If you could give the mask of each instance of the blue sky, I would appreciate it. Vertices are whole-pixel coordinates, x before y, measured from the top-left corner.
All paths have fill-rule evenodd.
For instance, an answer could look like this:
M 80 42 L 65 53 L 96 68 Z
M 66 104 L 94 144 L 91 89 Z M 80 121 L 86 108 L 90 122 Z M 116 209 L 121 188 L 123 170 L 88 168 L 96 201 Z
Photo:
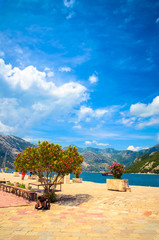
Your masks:
M 145 0 L 141 1 L 135 0 L 91 0 L 0 0 L 0 133 L 14 135 L 35 143 L 39 140 L 46 140 L 66 146 L 70 144 L 83 147 L 89 146 L 105 148 L 110 147 L 121 150 L 125 149 L 136 150 L 153 146 L 159 143 L 159 47 L 159 1 Z

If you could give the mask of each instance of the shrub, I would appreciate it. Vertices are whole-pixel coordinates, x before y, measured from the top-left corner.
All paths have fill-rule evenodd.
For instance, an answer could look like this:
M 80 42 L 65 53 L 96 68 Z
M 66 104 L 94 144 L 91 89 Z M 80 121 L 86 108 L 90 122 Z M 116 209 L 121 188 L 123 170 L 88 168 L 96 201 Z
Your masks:
M 112 175 L 113 173 L 113 177 L 116 179 L 120 179 L 125 170 L 124 167 L 124 165 L 119 163 L 114 163 L 110 166 L 108 167 L 110 168 Z
M 11 186 L 14 186 L 14 184 L 10 182 L 6 183 Z
M 56 200 L 56 196 L 55 192 L 47 193 L 49 192 L 45 193 L 45 196 L 49 198 L 51 203 L 55 202 Z
M 18 186 L 20 188 L 25 188 L 25 184 L 21 183 L 19 183 Z

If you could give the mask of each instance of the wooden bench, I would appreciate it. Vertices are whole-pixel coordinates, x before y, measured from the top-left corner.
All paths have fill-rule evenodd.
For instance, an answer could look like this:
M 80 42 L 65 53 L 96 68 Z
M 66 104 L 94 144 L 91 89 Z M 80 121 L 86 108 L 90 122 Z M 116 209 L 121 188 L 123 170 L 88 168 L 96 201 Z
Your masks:
M 38 183 L 30 183 L 27 185 L 31 186 L 29 185 L 37 186 L 39 190 L 40 185 L 41 186 L 44 186 L 44 184 Z M 57 191 L 61 191 L 62 187 L 61 188 L 62 183 L 56 183 L 55 185 L 59 185 L 60 187 L 60 189 L 58 190 L 54 190 Z M 54 186 L 54 184 L 50 183 L 49 183 L 46 185 L 53 186 Z
M 2 183 L 0 183 L 0 187 L 2 190 L 7 192 L 17 194 L 15 195 L 19 196 L 29 199 L 30 201 L 34 201 L 37 200 L 37 194 L 36 192 L 21 188 L 15 186 L 9 185 Z

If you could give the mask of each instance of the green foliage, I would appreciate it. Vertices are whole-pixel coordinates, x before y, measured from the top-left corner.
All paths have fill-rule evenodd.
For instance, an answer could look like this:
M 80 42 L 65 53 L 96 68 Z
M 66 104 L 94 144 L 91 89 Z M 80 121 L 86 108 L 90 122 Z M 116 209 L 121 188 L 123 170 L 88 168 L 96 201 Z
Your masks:
M 18 185 L 19 188 L 24 188 L 24 190 L 26 186 L 24 185 L 26 184 L 20 183 Z
M 119 163 L 114 163 L 110 166 L 108 167 L 110 168 L 112 175 L 113 173 L 113 177 L 116 179 L 120 179 L 125 170 L 124 167 L 124 165 Z
M 0 181 L 0 183 L 4 183 L 5 185 L 6 181 L 2 181 L 4 180 Z
M 49 198 L 51 203 L 54 203 L 56 200 L 56 196 L 55 192 L 48 192 L 44 194 L 46 195 L 45 196 Z
M 14 184 L 10 182 L 8 182 L 7 185 L 14 186 Z
M 159 169 L 157 169 L 159 165 L 159 151 L 149 154 L 146 154 L 139 157 L 131 166 L 126 169 L 126 173 L 146 173 L 151 172 L 149 173 L 154 173 L 158 174 L 159 173 Z
M 81 173 L 81 167 L 80 166 L 76 168 L 78 169 L 75 170 L 75 177 L 78 178 L 79 178 L 79 176 Z
M 23 153 L 18 154 L 15 160 L 14 165 L 15 163 L 15 168 L 19 171 L 25 171 L 32 169 L 34 173 L 38 175 L 40 180 L 44 187 L 45 191 L 45 192 L 49 192 L 51 185 L 47 185 L 51 183 L 53 183 L 56 187 L 56 182 L 58 177 L 66 175 L 71 173 L 75 174 L 77 170 L 81 172 L 81 165 L 83 161 L 83 156 L 79 155 L 78 152 L 77 148 L 70 146 L 66 150 L 62 150 L 61 146 L 57 144 L 50 143 L 46 141 L 40 143 L 40 140 L 38 146 L 39 147 L 30 147 L 25 149 Z M 57 178 L 54 179 L 53 177 L 56 172 L 57 174 Z

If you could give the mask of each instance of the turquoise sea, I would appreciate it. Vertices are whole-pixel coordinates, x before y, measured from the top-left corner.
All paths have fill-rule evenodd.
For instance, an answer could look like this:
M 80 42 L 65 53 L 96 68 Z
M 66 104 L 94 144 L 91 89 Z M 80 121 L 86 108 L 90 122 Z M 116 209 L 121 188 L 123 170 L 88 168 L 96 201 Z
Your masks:
M 158 175 L 156 174 L 123 174 L 122 177 L 124 179 L 128 179 L 129 181 L 129 185 L 144 186 L 159 187 L 159 173 Z M 83 180 L 84 181 L 88 181 L 98 183 L 106 183 L 106 179 L 110 178 L 114 178 L 111 176 L 102 176 L 102 174 L 100 173 L 93 173 L 83 172 L 80 176 Z M 8 169 L 7 172 L 14 172 L 14 170 L 12 169 Z M 72 173 L 70 177 L 72 179 L 74 176 Z M 29 172 L 28 173 L 29 175 Z
M 129 181 L 129 185 L 144 186 L 159 187 L 159 175 L 155 174 L 123 174 L 122 177 L 124 179 L 128 179 Z M 91 173 L 83 172 L 80 176 L 83 180 L 84 181 L 89 181 L 99 183 L 106 183 L 106 179 L 114 178 L 111 176 L 102 176 L 102 174 L 100 173 Z M 71 179 L 75 176 L 71 174 Z

